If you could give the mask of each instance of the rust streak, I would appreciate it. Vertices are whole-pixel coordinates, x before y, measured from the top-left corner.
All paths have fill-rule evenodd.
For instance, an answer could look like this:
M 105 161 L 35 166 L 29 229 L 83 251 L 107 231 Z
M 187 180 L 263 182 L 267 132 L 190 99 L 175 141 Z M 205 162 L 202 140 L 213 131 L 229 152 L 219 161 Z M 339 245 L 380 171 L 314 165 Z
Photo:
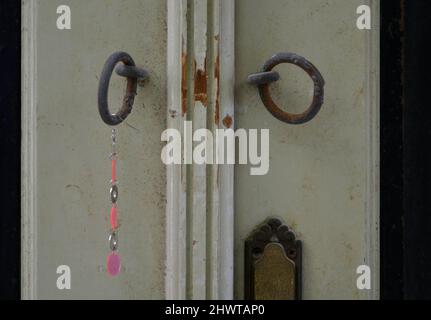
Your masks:
M 226 128 L 231 128 L 233 123 L 233 120 L 231 116 L 230 115 L 226 115 L 223 120 L 223 123 Z
M 182 66 L 182 76 L 181 83 L 182 101 L 182 114 L 183 118 L 186 115 L 187 111 L 187 63 L 187 54 L 183 52 L 182 57 L 182 62 L 181 60 Z
M 219 125 L 220 121 L 220 63 L 219 48 L 217 54 L 217 55 L 215 63 L 215 69 L 214 76 L 216 80 L 216 94 L 215 109 L 215 113 L 214 117 L 216 126 L 217 125 Z
M 207 63 L 205 58 L 204 66 L 205 64 L 205 70 L 197 69 L 196 66 L 196 62 L 195 60 L 194 67 L 195 71 L 194 84 L 194 93 L 195 101 L 200 101 L 205 108 L 207 105 L 208 100 L 207 95 L 207 76 L 206 67 Z

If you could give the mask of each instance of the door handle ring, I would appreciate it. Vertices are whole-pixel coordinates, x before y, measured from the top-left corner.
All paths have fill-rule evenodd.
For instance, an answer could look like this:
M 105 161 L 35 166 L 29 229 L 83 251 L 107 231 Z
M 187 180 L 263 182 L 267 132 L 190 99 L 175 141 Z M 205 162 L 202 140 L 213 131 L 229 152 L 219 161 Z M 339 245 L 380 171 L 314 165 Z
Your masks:
M 146 70 L 136 67 L 135 62 L 129 54 L 124 52 L 118 51 L 109 56 L 109 57 L 105 63 L 100 78 L 98 92 L 98 108 L 100 116 L 105 123 L 111 126 L 115 126 L 123 122 L 131 112 L 136 94 L 138 79 L 144 79 L 148 77 L 148 73 Z M 115 67 L 120 61 L 124 64 L 117 67 L 116 72 L 119 75 L 127 78 L 127 85 L 126 90 L 121 107 L 117 113 L 112 113 L 109 111 L 108 98 L 109 86 L 112 73 Z
M 319 113 L 324 101 L 324 88 L 325 82 L 323 77 L 317 68 L 313 64 L 303 57 L 293 53 L 278 53 L 269 59 L 264 65 L 260 73 L 251 74 L 248 78 L 248 83 L 255 85 L 258 87 L 262 102 L 270 113 L 279 120 L 289 124 L 303 124 L 310 121 Z M 314 90 L 312 103 L 307 110 L 299 114 L 294 114 L 283 111 L 274 101 L 271 96 L 269 86 L 270 83 L 278 81 L 279 77 L 279 74 L 272 70 L 278 65 L 282 63 L 288 63 L 296 65 L 304 70 L 311 78 L 314 84 Z

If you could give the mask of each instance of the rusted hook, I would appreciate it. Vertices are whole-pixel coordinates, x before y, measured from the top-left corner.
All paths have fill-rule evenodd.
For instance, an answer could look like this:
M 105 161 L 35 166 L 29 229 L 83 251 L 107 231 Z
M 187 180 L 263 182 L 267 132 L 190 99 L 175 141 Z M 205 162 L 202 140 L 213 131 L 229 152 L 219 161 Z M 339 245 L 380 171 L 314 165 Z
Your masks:
M 250 75 L 248 78 L 248 82 L 258 87 L 262 101 L 265 106 L 272 115 L 281 121 L 291 124 L 303 124 L 310 121 L 317 115 L 320 110 L 324 100 L 324 88 L 325 82 L 322 76 L 316 67 L 310 62 L 304 58 L 294 53 L 278 53 L 268 60 L 263 67 L 262 72 Z M 307 110 L 300 114 L 293 114 L 286 112 L 279 108 L 277 104 L 272 99 L 269 88 L 269 84 L 279 80 L 279 73 L 272 71 L 274 67 L 282 63 L 290 63 L 298 66 L 304 70 L 312 78 L 314 85 L 313 101 Z
M 134 60 L 132 59 L 130 55 L 124 52 L 114 52 L 107 60 L 103 68 L 100 79 L 98 93 L 98 107 L 101 118 L 107 124 L 111 126 L 117 125 L 124 121 L 130 113 L 132 109 L 137 88 L 138 79 L 144 78 L 148 78 L 148 73 L 146 70 L 136 67 Z M 109 85 L 113 70 L 120 61 L 124 65 L 119 65 L 116 70 L 116 73 L 127 78 L 127 86 L 126 91 L 121 108 L 118 112 L 113 114 L 109 111 L 108 98 Z

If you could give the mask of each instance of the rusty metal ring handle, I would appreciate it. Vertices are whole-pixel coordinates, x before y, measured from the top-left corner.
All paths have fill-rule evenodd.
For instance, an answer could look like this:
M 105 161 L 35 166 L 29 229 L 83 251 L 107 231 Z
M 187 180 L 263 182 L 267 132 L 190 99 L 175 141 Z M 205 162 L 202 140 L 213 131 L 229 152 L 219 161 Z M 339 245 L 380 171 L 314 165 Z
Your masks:
M 262 72 L 250 75 L 248 78 L 248 82 L 258 87 L 263 104 L 272 115 L 281 121 L 291 124 L 303 124 L 312 120 L 318 113 L 323 105 L 324 97 L 324 89 L 325 81 L 317 68 L 310 62 L 303 57 L 293 53 L 278 53 L 272 57 L 264 64 Z M 306 111 L 300 114 L 293 114 L 286 112 L 279 108 L 277 104 L 272 99 L 269 88 L 269 84 L 278 80 L 279 76 L 277 72 L 273 71 L 273 68 L 282 63 L 290 63 L 298 66 L 304 70 L 311 78 L 314 84 L 314 91 L 312 103 Z
M 99 82 L 98 95 L 98 109 L 101 117 L 104 122 L 109 125 L 112 126 L 118 125 L 124 121 L 130 113 L 132 109 L 137 89 L 137 83 L 139 78 L 146 78 L 149 74 L 144 70 L 136 67 L 134 60 L 132 59 L 130 55 L 124 52 L 114 52 L 107 60 L 103 68 Z M 127 83 L 126 92 L 120 109 L 117 113 L 113 114 L 109 111 L 108 98 L 109 85 L 113 70 L 120 61 L 124 64 L 119 66 L 116 71 L 116 73 L 127 78 Z

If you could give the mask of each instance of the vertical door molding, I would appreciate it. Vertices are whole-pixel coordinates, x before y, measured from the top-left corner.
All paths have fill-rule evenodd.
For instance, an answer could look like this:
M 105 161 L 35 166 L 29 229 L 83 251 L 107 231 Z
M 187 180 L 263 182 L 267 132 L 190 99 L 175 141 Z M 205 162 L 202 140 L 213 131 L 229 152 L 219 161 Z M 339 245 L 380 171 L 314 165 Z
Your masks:
M 186 299 L 186 198 L 187 178 L 185 165 L 173 165 L 167 165 L 167 194 L 166 217 L 166 265 L 165 288 L 166 300 Z M 168 26 L 167 57 L 167 124 L 168 128 L 177 129 L 180 133 L 184 138 L 183 124 L 186 114 L 186 89 L 185 68 L 187 57 L 187 16 L 187 0 L 168 0 L 167 5 L 167 22 Z M 182 152 L 182 160 L 185 156 Z
M 208 235 L 207 215 L 210 204 L 207 197 L 207 178 L 212 179 L 207 175 L 206 164 L 197 164 L 193 162 L 193 166 L 189 167 L 191 179 L 188 190 L 189 205 L 187 209 L 188 217 L 188 252 L 189 262 L 187 289 L 189 298 L 202 300 L 206 298 L 207 276 L 207 262 L 210 263 L 207 247 Z M 208 84 L 211 80 L 208 75 L 211 64 L 207 56 L 209 52 L 207 35 L 208 29 L 208 0 L 194 0 L 191 7 L 193 11 L 192 16 L 191 29 L 193 36 L 193 45 L 189 52 L 192 54 L 193 63 L 190 67 L 192 84 L 189 91 L 193 93 L 189 106 L 187 119 L 193 121 L 192 128 L 193 132 L 190 136 L 197 130 L 207 128 L 207 110 L 209 101 L 209 88 Z M 199 143 L 193 142 L 192 145 L 195 146 Z
M 37 153 L 36 129 L 37 125 L 37 90 L 36 86 L 37 72 L 37 66 L 36 62 L 37 52 L 36 36 L 37 26 L 37 10 L 35 1 L 30 0 L 22 1 L 22 95 L 22 136 L 21 201 L 21 299 L 36 299 L 37 285 L 37 222 L 36 211 L 37 199 L 36 195 Z
M 166 262 L 166 299 L 233 299 L 233 241 L 234 237 L 233 218 L 233 178 L 234 166 L 213 164 L 205 165 L 194 164 L 190 165 L 167 165 Z M 168 112 L 167 127 L 180 131 L 184 144 L 189 144 L 194 133 L 184 127 L 185 121 L 193 121 L 193 131 L 197 129 L 207 129 L 214 135 L 218 128 L 234 129 L 234 1 L 207 0 L 203 1 L 189 0 L 167 0 L 168 6 Z M 191 159 L 192 153 L 182 150 L 182 161 Z M 214 145 L 213 156 L 217 152 Z
M 366 125 L 367 131 L 366 140 L 367 152 L 366 204 L 365 221 L 365 263 L 371 268 L 371 290 L 368 291 L 366 299 L 374 300 L 380 298 L 380 195 L 380 99 L 380 1 L 374 0 L 369 0 L 368 4 L 370 5 L 372 13 L 372 30 L 367 31 L 366 42 L 366 64 L 369 68 L 366 70 L 365 85 Z
M 214 281 L 217 282 L 219 287 L 213 298 L 217 298 L 223 300 L 228 300 L 233 299 L 234 285 L 234 165 L 226 165 L 218 166 L 219 172 L 219 190 L 220 202 L 219 209 L 220 214 L 219 219 L 218 272 L 218 277 L 214 277 Z M 234 97 L 235 75 L 235 0 L 217 0 L 220 16 L 219 35 L 220 83 L 219 87 L 220 93 L 220 113 L 218 117 L 220 121 L 219 125 L 224 129 L 234 129 Z

